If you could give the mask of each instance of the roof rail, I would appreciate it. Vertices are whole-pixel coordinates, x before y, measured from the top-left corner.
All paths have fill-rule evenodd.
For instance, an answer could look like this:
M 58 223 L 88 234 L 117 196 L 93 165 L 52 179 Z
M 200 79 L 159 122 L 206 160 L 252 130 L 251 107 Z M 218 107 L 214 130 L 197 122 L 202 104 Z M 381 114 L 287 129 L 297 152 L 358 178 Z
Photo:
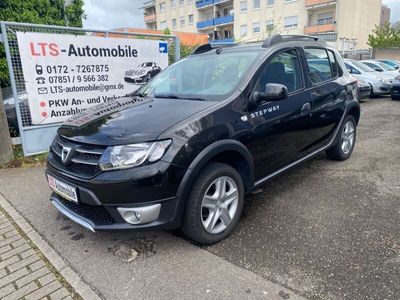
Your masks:
M 210 43 L 201 45 L 192 50 L 192 51 L 190 54 L 190 55 L 194 55 L 204 53 L 210 51 L 214 49 L 231 47 L 237 45 L 236 43 L 223 43 L 213 42 L 215 43 Z
M 284 42 L 295 41 L 319 41 L 318 37 L 307 35 L 285 35 L 275 34 L 265 39 L 262 45 L 262 48 L 267 48 L 274 45 Z

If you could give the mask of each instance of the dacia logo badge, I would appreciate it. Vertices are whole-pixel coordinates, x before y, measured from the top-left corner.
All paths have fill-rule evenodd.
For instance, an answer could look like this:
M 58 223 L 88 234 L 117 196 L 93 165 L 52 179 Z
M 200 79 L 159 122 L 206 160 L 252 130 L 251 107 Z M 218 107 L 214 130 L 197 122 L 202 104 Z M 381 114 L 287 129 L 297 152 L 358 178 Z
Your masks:
M 64 146 L 62 149 L 61 154 L 61 160 L 63 164 L 65 164 L 69 163 L 71 154 L 72 152 L 72 148 Z

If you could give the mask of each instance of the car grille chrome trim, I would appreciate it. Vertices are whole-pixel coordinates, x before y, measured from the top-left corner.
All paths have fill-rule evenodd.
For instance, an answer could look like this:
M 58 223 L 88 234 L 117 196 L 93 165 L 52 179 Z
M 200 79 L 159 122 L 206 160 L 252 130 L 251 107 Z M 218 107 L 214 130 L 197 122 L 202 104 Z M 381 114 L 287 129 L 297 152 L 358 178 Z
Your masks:
M 87 144 L 80 143 L 66 139 L 57 135 L 50 148 L 51 152 L 55 154 L 56 167 L 77 176 L 86 178 L 95 176 L 100 173 L 99 161 L 105 149 L 100 147 Z M 71 159 L 65 165 L 62 161 L 62 151 L 63 147 L 67 147 L 72 149 Z

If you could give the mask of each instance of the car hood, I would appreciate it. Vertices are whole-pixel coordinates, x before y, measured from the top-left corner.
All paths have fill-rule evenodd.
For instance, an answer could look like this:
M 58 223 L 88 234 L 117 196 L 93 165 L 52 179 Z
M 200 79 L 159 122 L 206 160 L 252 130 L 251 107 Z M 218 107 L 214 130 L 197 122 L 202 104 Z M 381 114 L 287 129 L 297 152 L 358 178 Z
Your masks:
M 217 103 L 216 102 L 178 99 L 152 98 L 128 97 L 116 99 L 100 105 L 87 109 L 83 112 L 74 116 L 68 120 L 58 129 L 58 133 L 62 136 L 77 142 L 99 145 L 117 145 L 143 142 L 156 140 L 159 135 L 164 131 L 175 124 Z

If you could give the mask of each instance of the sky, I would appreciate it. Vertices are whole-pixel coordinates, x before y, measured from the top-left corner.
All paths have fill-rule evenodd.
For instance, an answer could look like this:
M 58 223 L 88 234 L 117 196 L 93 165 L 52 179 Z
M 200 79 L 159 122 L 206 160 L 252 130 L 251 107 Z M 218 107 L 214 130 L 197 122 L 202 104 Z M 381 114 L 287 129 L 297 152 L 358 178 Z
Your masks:
M 140 0 L 84 0 L 84 8 L 87 19 L 83 22 L 85 28 L 100 29 L 114 29 L 120 27 L 144 27 L 143 16 L 143 12 L 140 8 L 144 1 Z M 392 23 L 400 21 L 400 0 L 383 0 L 383 3 L 388 5 L 392 9 L 391 14 L 391 21 Z
M 87 17 L 83 22 L 83 27 L 94 29 L 114 29 L 122 27 L 129 27 L 142 28 L 144 27 L 143 14 L 143 10 L 140 8 L 145 1 L 141 0 L 84 0 L 84 10 Z

